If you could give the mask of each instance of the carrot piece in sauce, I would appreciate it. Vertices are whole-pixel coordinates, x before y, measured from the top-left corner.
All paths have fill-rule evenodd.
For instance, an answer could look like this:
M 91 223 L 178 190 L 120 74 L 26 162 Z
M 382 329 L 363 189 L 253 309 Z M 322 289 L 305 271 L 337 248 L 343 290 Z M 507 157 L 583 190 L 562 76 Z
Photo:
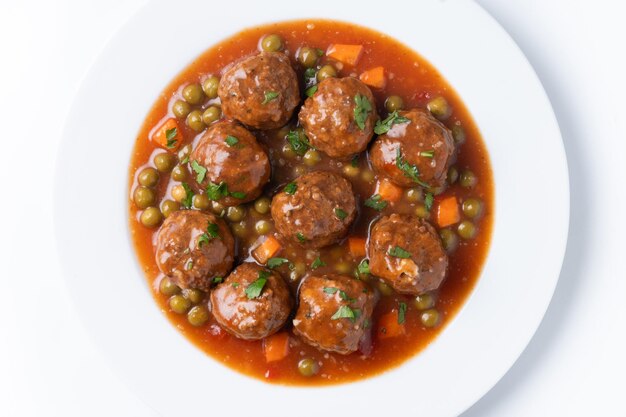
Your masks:
M 377 183 L 376 194 L 380 195 L 383 200 L 390 202 L 396 202 L 401 199 L 403 193 L 403 189 L 393 183 L 389 179 L 383 178 Z
M 381 316 L 378 321 L 378 325 L 376 334 L 379 339 L 383 339 L 395 337 L 403 335 L 407 332 L 406 331 L 404 323 L 399 323 L 399 313 L 397 309 L 392 309 L 391 311 Z
M 327 50 L 326 55 L 338 61 L 354 66 L 358 63 L 363 51 L 363 45 L 337 44 L 331 44 Z
M 386 80 L 384 72 L 384 67 L 378 66 L 365 71 L 359 75 L 359 79 L 365 84 L 375 88 L 384 88 L 386 85 Z
M 161 125 L 157 127 L 152 136 L 151 140 L 164 148 L 175 152 L 180 146 L 183 141 L 183 137 L 177 121 L 173 118 L 168 118 Z
M 446 227 L 459 222 L 461 217 L 457 200 L 455 196 L 451 196 L 441 200 L 438 205 L 436 213 L 436 217 L 437 223 L 440 227 Z
M 263 346 L 266 362 L 272 362 L 279 361 L 283 359 L 288 355 L 289 351 L 289 336 L 287 332 L 280 332 L 269 336 L 265 338 Z
M 253 255 L 256 260 L 262 264 L 266 264 L 269 259 L 279 252 L 282 248 L 281 244 L 277 239 L 270 235 L 266 240 L 253 251 Z
M 355 258 L 363 258 L 366 254 L 366 239 L 358 237 L 348 237 L 348 246 L 350 254 Z

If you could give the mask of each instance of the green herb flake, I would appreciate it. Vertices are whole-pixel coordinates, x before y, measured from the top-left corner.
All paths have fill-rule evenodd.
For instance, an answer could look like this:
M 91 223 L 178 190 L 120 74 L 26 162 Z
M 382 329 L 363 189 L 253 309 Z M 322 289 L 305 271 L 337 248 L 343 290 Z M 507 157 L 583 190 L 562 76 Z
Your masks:
M 189 161 L 189 155 L 187 155 L 180 161 L 180 165 L 181 164 L 183 165 L 188 163 Z
M 400 302 L 399 305 L 398 316 L 397 323 L 399 324 L 403 324 L 405 321 L 405 317 L 407 308 L 407 304 L 403 302 Z
M 397 110 L 389 114 L 385 119 L 381 121 L 377 121 L 374 130 L 375 134 L 381 135 L 387 133 L 391 128 L 394 124 L 398 124 L 410 122 L 410 119 L 399 115 Z
M 421 151 L 419 154 L 420 156 L 431 159 L 434 157 L 434 150 L 429 150 L 427 151 Z
M 208 169 L 201 165 L 196 161 L 195 160 L 191 162 L 191 167 L 193 171 L 197 174 L 196 179 L 197 183 L 202 183 L 206 176 L 207 170 Z
M 185 267 L 185 271 L 186 270 L 188 271 L 192 269 L 194 264 L 192 260 L 190 260 L 186 263 Z
M 186 183 L 181 184 L 184 189 L 186 194 L 181 203 L 185 208 L 191 208 L 193 199 L 194 193 L 191 187 Z
M 431 192 L 427 192 L 425 195 L 424 200 L 424 204 L 426 209 L 429 211 L 431 210 L 434 200 L 434 196 Z
M 214 284 L 218 284 L 222 282 L 223 282 L 223 277 L 217 276 L 212 279 L 212 283 Z
M 304 72 L 304 78 L 305 84 L 308 88 L 316 83 L 316 72 L 315 68 L 307 68 Z
M 311 97 L 317 92 L 318 88 L 318 86 L 317 85 L 313 85 L 305 90 L 305 93 L 307 97 Z
M 322 267 L 328 265 L 319 258 L 321 257 L 317 257 L 312 263 L 311 265 L 311 269 L 314 270 L 320 267 Z
M 316 52 L 319 57 L 320 57 L 324 56 L 325 52 L 325 51 L 319 48 L 316 48 Z
M 217 201 L 221 198 L 228 196 L 228 188 L 226 182 L 221 182 L 220 184 L 216 184 L 211 182 L 209 182 L 206 189 L 206 193 L 208 198 L 213 201 Z
M 286 138 L 292 150 L 298 155 L 303 156 L 309 149 L 311 147 L 305 134 L 300 130 L 295 131 L 291 131 L 288 133 Z
M 270 272 L 263 270 L 258 270 L 258 278 L 253 282 L 246 288 L 245 293 L 248 299 L 253 299 L 257 298 L 261 295 L 262 291 L 270 276 Z
M 260 103 L 264 105 L 274 100 L 277 98 L 278 98 L 279 94 L 278 92 L 270 91 L 266 91 L 264 94 L 264 99 L 262 103 Z
M 356 94 L 354 98 L 355 105 L 354 110 L 354 118 L 356 123 L 360 130 L 364 130 L 366 121 L 369 115 L 372 110 L 372 106 L 366 96 L 360 94 Z
M 342 209 L 340 208 L 335 208 L 334 211 L 336 217 L 340 220 L 344 220 L 348 215 L 348 213 Z
M 386 201 L 382 200 L 382 196 L 378 195 L 380 194 L 376 194 L 365 200 L 364 205 L 373 209 L 379 211 L 383 210 L 388 204 Z
M 396 163 L 397 168 L 401 170 L 406 177 L 417 183 L 422 186 L 426 187 L 429 186 L 419 179 L 419 171 L 416 165 L 411 164 L 406 161 L 403 157 L 400 148 L 397 148 Z
M 289 262 L 289 260 L 285 258 L 273 257 L 268 260 L 266 266 L 272 269 L 276 268 L 284 264 Z
M 290 182 L 284 187 L 283 191 L 288 194 L 291 195 L 292 195 L 296 192 L 297 188 L 297 184 L 294 182 Z
M 368 259 L 364 258 L 359 264 L 357 268 L 359 274 L 370 274 L 369 262 Z
M 176 146 L 177 140 L 175 139 L 177 135 L 177 129 L 175 126 L 174 128 L 166 130 L 166 140 L 167 140 L 166 144 L 167 148 L 173 148 Z
M 238 144 L 239 142 L 238 138 L 235 137 L 231 135 L 227 135 L 225 142 L 228 146 L 232 147 Z
M 238 282 L 234 282 L 231 284 L 233 288 L 235 288 L 239 287 L 240 284 Z
M 298 232 L 296 235 L 296 237 L 300 243 L 302 243 L 306 242 L 307 239 L 306 238 L 302 233 Z
M 360 312 L 357 312 L 357 310 L 354 310 L 348 306 L 344 305 L 342 305 L 334 314 L 331 318 L 331 320 L 335 320 L 343 318 L 347 318 L 353 321 L 360 315 Z
M 240 199 L 245 199 L 247 195 L 246 193 L 242 192 L 231 192 L 230 195 L 235 198 Z
M 323 289 L 324 293 L 332 295 L 338 293 L 341 299 L 348 302 L 352 302 L 357 301 L 353 298 L 349 297 L 347 293 L 344 291 L 334 287 L 324 287 Z
M 211 240 L 216 238 L 220 238 L 218 226 L 214 223 L 208 223 L 207 227 L 206 232 L 199 236 L 198 241 L 198 247 L 202 247 L 203 244 L 207 243 Z
M 357 166 L 358 168 L 359 160 L 359 155 L 357 154 L 358 155 L 354 155 L 351 161 L 351 166 L 356 168 Z
M 407 251 L 399 246 L 395 246 L 395 247 L 389 249 L 387 253 L 391 256 L 398 258 L 407 259 L 411 257 L 411 253 Z

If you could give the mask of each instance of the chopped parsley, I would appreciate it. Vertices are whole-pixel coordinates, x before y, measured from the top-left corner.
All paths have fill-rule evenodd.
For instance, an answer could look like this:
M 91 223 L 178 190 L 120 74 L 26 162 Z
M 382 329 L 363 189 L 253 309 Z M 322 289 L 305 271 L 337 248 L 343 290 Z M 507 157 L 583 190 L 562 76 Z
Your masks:
M 279 95 L 279 93 L 278 92 L 270 91 L 266 91 L 264 94 L 264 99 L 262 103 L 260 103 L 264 105 L 276 99 Z
M 189 155 L 187 155 L 180 161 L 181 165 L 182 163 L 183 165 L 188 163 L 189 161 Z
M 429 186 L 419 179 L 419 171 L 416 165 L 411 164 L 406 161 L 402 156 L 402 151 L 398 147 L 396 158 L 396 164 L 397 168 L 403 172 L 404 176 L 408 178 L 422 186 L 426 187 Z
M 305 86 L 309 87 L 316 84 L 316 72 L 315 68 L 307 68 L 304 72 L 304 76 Z
M 203 244 L 207 243 L 211 240 L 216 238 L 220 238 L 219 234 L 219 230 L 218 226 L 214 223 L 208 223 L 207 227 L 206 232 L 199 236 L 198 241 L 198 247 L 202 247 Z
M 324 293 L 332 295 L 336 293 L 339 293 L 340 298 L 345 301 L 352 302 L 356 301 L 356 300 L 348 296 L 348 294 L 344 291 L 334 287 L 324 287 L 323 289 Z
M 318 257 L 312 262 L 311 267 L 311 269 L 314 270 L 320 267 L 325 266 L 326 266 L 326 263 L 321 260 L 320 257 Z
M 370 274 L 369 262 L 368 259 L 364 258 L 359 264 L 357 267 L 358 273 L 361 274 Z
M 307 239 L 306 238 L 302 233 L 298 232 L 296 235 L 297 238 L 300 243 L 302 243 L 306 242 Z
M 383 210 L 388 204 L 386 201 L 382 200 L 382 196 L 378 194 L 376 194 L 365 200 L 364 205 L 373 209 L 379 211 Z
M 395 246 L 395 247 L 389 249 L 387 253 L 391 256 L 398 258 L 406 259 L 411 257 L 411 253 L 407 251 L 399 246 Z
M 238 138 L 235 137 L 231 135 L 227 135 L 225 142 L 228 146 L 232 147 L 238 144 L 239 142 Z
M 194 193 L 190 186 L 186 183 L 182 182 L 184 183 L 181 184 L 186 194 L 184 198 L 182 199 L 181 204 L 186 208 L 191 208 L 193 199 Z
M 194 264 L 192 260 L 190 260 L 186 263 L 185 267 L 185 271 L 186 270 L 188 271 L 192 269 Z
M 305 93 L 307 97 L 312 97 L 317 91 L 318 87 L 317 85 L 313 85 L 305 90 Z
M 239 191 L 235 192 L 231 192 L 230 195 L 238 199 L 245 199 L 247 194 L 243 192 L 238 192 Z
M 399 324 L 403 324 L 405 321 L 405 316 L 407 308 L 407 307 L 406 303 L 400 301 L 399 306 L 397 323 Z
M 266 266 L 272 269 L 273 269 L 282 265 L 289 262 L 289 260 L 285 258 L 273 257 L 268 260 Z
M 425 208 L 429 211 L 431 210 L 434 201 L 434 197 L 433 195 L 430 191 L 425 194 L 424 201 Z
M 219 276 L 212 278 L 212 283 L 214 284 L 218 284 L 222 282 L 223 282 L 223 278 Z
M 344 220 L 348 215 L 348 213 L 342 209 L 340 208 L 335 208 L 334 211 L 336 217 L 340 220 Z
M 434 156 L 434 149 L 430 149 L 432 150 L 424 151 L 422 151 L 418 154 L 423 157 L 432 159 Z
M 216 184 L 211 182 L 207 186 L 206 191 L 207 197 L 211 200 L 216 201 L 223 197 L 228 197 L 228 188 L 226 182 L 221 182 L 220 184 Z
M 387 133 L 391 128 L 394 124 L 398 124 L 410 122 L 410 119 L 399 115 L 397 110 L 389 114 L 385 119 L 381 121 L 377 121 L 374 130 L 375 134 L 381 135 Z
M 360 130 L 365 130 L 365 123 L 369 114 L 372 110 L 372 106 L 366 96 L 357 93 L 354 98 L 355 103 L 354 112 L 354 118 L 356 123 Z
M 358 155 L 354 155 L 351 161 L 351 166 L 354 167 L 358 167 L 359 161 L 359 155 L 357 154 Z
M 331 318 L 331 320 L 335 320 L 343 318 L 347 318 L 353 321 L 354 322 L 356 318 L 358 318 L 361 312 L 357 309 L 353 309 L 348 306 L 344 305 L 340 307 L 339 308 Z
M 246 288 L 245 293 L 248 299 L 253 299 L 258 298 L 261 294 L 264 287 L 270 275 L 268 271 L 262 270 L 258 270 L 258 278 L 253 282 Z
M 237 288 L 240 284 L 238 282 L 234 282 L 231 284 L 233 288 Z
M 196 179 L 197 183 L 202 183 L 205 178 L 207 172 L 207 168 L 204 167 L 195 160 L 191 162 L 191 167 L 193 171 L 197 174 Z
M 309 149 L 311 147 L 307 137 L 302 130 L 298 130 L 294 131 L 291 131 L 288 133 L 286 138 L 290 145 L 292 150 L 297 154 L 303 156 Z
M 296 192 L 297 188 L 297 184 L 294 182 L 290 182 L 283 188 L 284 192 L 290 195 L 292 195 Z
M 166 144 L 167 148 L 173 148 L 176 146 L 177 140 L 175 139 L 177 135 L 177 128 L 175 127 L 171 129 L 167 129 L 165 133 L 166 135 Z

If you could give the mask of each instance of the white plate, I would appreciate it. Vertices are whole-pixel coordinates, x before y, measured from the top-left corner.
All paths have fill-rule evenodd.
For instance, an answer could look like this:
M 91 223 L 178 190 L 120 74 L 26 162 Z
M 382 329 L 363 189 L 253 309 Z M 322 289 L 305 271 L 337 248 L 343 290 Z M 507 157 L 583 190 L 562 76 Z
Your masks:
M 456 416 L 484 395 L 505 373 L 524 349 L 541 321 L 558 279 L 567 237 L 569 209 L 569 194 L 566 161 L 557 123 L 543 88 L 520 50 L 495 21 L 471 1 L 408 2 L 389 7 L 358 7 L 352 2 L 316 0 L 314 8 L 305 2 L 289 2 L 288 9 L 275 2 L 237 2 L 236 7 L 222 7 L 211 2 L 196 0 L 179 6 L 169 2 L 152 2 L 129 21 L 111 41 L 89 72 L 72 106 L 59 156 L 56 195 L 56 226 L 60 256 L 77 312 L 116 370 L 145 401 L 165 416 L 235 414 L 285 415 L 320 416 L 329 414 Z M 127 222 L 127 166 L 138 129 L 149 108 L 165 85 L 199 53 L 227 36 L 249 26 L 279 20 L 309 17 L 330 18 L 354 22 L 387 33 L 415 49 L 433 64 L 460 94 L 476 121 L 488 146 L 494 170 L 496 211 L 492 245 L 483 274 L 465 306 L 434 343 L 413 359 L 387 373 L 355 383 L 312 389 L 269 385 L 225 368 L 189 343 L 161 314 L 151 296 L 130 243 Z

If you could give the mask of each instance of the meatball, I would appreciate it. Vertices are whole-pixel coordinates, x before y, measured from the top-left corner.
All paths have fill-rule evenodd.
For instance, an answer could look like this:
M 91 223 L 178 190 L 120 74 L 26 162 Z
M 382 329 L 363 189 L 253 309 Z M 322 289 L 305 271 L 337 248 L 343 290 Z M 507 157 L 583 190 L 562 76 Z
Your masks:
M 372 274 L 383 279 L 399 293 L 415 295 L 437 289 L 446 277 L 448 258 L 436 230 L 426 221 L 416 216 L 410 215 L 393 214 L 382 218 L 375 223 L 371 229 L 368 249 L 369 267 Z
M 298 244 L 303 247 L 310 248 L 320 248 L 331 244 L 335 242 L 346 234 L 357 213 L 355 196 L 350 182 L 338 174 L 322 171 L 315 171 L 301 176 L 274 196 L 271 206 L 271 215 L 277 230 L 284 239 Z
M 275 272 L 269 271 L 254 263 L 244 263 L 239 266 L 220 284 L 212 292 L 210 297 L 212 312 L 217 322 L 228 332 L 237 337 L 248 340 L 256 340 L 264 338 L 278 331 L 286 322 L 293 306 L 293 302 L 289 288 L 282 278 Z
M 173 213 L 165 219 L 158 232 L 156 240 L 156 252 L 155 257 L 158 268 L 182 289 L 193 288 L 204 290 L 209 290 L 213 277 L 224 276 L 231 270 L 234 259 L 234 240 L 230 230 L 223 220 L 211 214 L 194 210 L 182 210 Z
M 288 57 L 284 53 L 266 52 L 257 55 L 245 58 L 236 63 L 225 71 L 219 84 L 218 93 L 221 103 L 223 114 L 256 129 L 272 129 L 281 127 L 288 122 L 300 100 L 299 86 L 297 76 L 291 65 Z
M 196 178 L 201 179 L 201 183 L 208 187 L 209 198 L 215 199 L 226 206 L 232 206 L 253 200 L 261 194 L 263 186 L 269 181 L 271 169 L 268 155 L 255 138 L 247 129 L 235 122 L 229 121 L 222 121 L 209 127 L 199 140 L 190 157 L 193 169 L 195 162 L 201 166 L 198 172 L 207 171 L 204 175 L 199 174 Z
M 409 187 L 418 184 L 432 188 L 444 186 L 448 169 L 453 160 L 455 148 L 451 132 L 428 112 L 417 109 L 399 112 L 400 116 L 409 120 L 407 121 L 394 123 L 386 134 L 380 136 L 375 140 L 370 152 L 370 156 L 374 169 L 379 173 L 388 177 L 397 185 Z M 412 168 L 417 168 L 416 172 Z
M 299 113 L 299 120 L 312 146 L 324 152 L 332 158 L 346 159 L 353 155 L 364 151 L 372 138 L 374 126 L 378 118 L 373 95 L 369 88 L 356 78 L 348 77 L 344 78 L 328 78 L 319 83 L 317 90 L 314 95 L 306 100 Z
M 370 289 L 364 282 L 342 275 L 331 274 L 323 276 L 310 276 L 304 279 L 299 290 L 299 306 L 293 322 L 295 334 L 299 335 L 309 344 L 323 350 L 332 351 L 342 354 L 349 354 L 359 349 L 360 342 L 369 336 L 371 324 L 371 315 L 378 299 L 377 293 Z

